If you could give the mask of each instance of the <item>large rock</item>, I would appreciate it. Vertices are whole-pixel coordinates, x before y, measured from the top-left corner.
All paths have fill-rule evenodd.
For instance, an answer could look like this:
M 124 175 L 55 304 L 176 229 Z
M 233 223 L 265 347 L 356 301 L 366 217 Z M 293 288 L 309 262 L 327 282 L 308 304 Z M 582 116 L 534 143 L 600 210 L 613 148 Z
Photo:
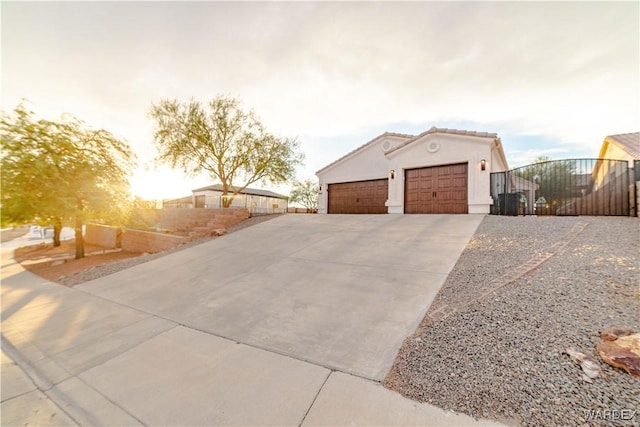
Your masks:
M 623 369 L 640 380 L 640 333 L 632 333 L 628 330 L 612 328 L 606 330 L 601 333 L 601 337 L 604 341 L 596 346 L 596 349 L 603 361 L 612 366 Z

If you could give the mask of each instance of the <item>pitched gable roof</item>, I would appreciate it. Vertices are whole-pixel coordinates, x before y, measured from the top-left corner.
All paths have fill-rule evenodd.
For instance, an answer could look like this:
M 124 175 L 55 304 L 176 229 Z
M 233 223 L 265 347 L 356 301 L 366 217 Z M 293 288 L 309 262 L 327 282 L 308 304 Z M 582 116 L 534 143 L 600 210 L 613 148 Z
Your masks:
M 287 200 L 289 197 L 267 190 L 246 188 L 238 193 L 240 194 L 268 197 L 282 199 Z M 192 192 L 211 191 L 223 191 L 223 187 L 220 183 L 192 190 Z M 235 191 L 238 187 L 231 187 L 230 190 Z
M 633 159 L 640 160 L 640 132 L 630 133 L 606 136 L 605 141 L 617 146 L 631 156 Z M 600 156 L 602 157 L 605 153 L 601 150 Z M 603 151 L 605 148 L 603 145 Z
M 432 127 L 428 130 L 399 145 L 386 154 L 390 154 L 404 147 L 429 134 L 440 133 L 445 133 L 450 134 L 470 136 L 487 138 L 498 139 L 497 133 L 482 132 L 461 130 L 453 129 Z
M 349 152 L 316 172 L 317 175 L 330 168 L 344 160 L 350 157 L 363 150 L 377 141 L 385 137 L 392 136 L 404 138 L 409 139 L 414 138 L 414 135 L 405 134 L 401 133 L 389 132 L 384 132 L 384 133 L 375 137 L 369 141 L 362 145 Z
M 334 161 L 316 172 L 317 175 L 361 151 L 370 145 L 385 137 L 390 136 L 400 137 L 406 139 L 405 141 L 384 154 L 388 155 L 408 145 L 426 135 L 433 133 L 444 133 L 480 137 L 498 139 L 497 133 L 471 131 L 433 127 L 428 130 L 418 135 L 390 132 L 386 132 L 373 138 L 369 141 Z

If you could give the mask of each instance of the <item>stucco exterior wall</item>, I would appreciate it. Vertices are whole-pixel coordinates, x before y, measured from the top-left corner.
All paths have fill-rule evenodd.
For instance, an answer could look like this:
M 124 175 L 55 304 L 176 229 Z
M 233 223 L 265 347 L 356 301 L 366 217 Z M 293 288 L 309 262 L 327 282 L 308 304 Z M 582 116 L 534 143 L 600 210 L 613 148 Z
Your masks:
M 387 178 L 389 173 L 389 161 L 385 154 L 409 139 L 397 136 L 382 136 L 372 141 L 369 145 L 358 150 L 325 171 L 321 171 L 318 175 L 320 187 L 318 202 L 318 213 L 327 213 L 328 201 L 328 196 L 327 189 L 329 184 L 336 183 L 382 179 Z
M 469 213 L 489 213 L 489 206 L 492 202 L 490 195 L 489 180 L 492 139 L 443 134 L 429 134 L 390 155 L 389 168 L 396 171 L 394 179 L 389 181 L 389 199 L 387 203 L 390 213 L 404 213 L 404 170 L 432 166 L 462 163 L 468 163 L 468 197 Z M 483 159 L 487 161 L 485 171 L 481 171 L 480 162 Z
M 386 204 L 389 213 L 403 214 L 404 208 L 405 170 L 410 169 L 461 163 L 468 164 L 468 201 L 469 213 L 487 214 L 493 201 L 490 195 L 490 172 L 505 171 L 507 167 L 500 153 L 494 138 L 442 133 L 432 133 L 401 147 L 409 138 L 383 136 L 361 149 L 319 172 L 318 176 L 321 187 L 319 197 L 318 213 L 327 213 L 328 199 L 327 189 L 329 184 L 335 183 L 389 178 L 388 200 Z M 384 150 L 385 140 L 393 141 L 391 149 Z M 481 170 L 480 160 L 486 160 L 485 171 Z M 395 152 L 392 146 L 401 146 Z M 393 169 L 394 178 L 390 173 Z

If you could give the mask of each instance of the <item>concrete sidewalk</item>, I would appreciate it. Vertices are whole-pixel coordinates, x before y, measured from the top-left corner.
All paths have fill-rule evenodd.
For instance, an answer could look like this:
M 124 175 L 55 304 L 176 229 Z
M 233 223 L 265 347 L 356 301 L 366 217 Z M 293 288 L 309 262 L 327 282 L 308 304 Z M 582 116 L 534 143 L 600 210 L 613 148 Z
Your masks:
M 178 321 L 77 289 L 60 286 L 26 272 L 12 259 L 11 250 L 2 250 L 2 425 L 202 425 L 459 425 L 500 425 L 494 422 L 480 421 L 406 399 L 369 379 L 330 369 L 323 365 L 222 337 Z M 181 259 L 164 257 L 164 263 L 177 262 Z

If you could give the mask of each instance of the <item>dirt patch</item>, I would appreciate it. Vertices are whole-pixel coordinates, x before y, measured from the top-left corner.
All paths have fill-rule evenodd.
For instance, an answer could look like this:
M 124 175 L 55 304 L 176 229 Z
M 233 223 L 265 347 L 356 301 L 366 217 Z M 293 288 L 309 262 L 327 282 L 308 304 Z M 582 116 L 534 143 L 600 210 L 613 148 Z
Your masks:
M 14 257 L 25 269 L 48 280 L 67 286 L 73 286 L 108 275 L 116 272 L 208 241 L 216 237 L 205 237 L 166 251 L 149 255 L 110 249 L 85 243 L 85 258 L 75 260 L 75 240 L 63 241 L 60 247 L 55 248 L 50 244 L 43 244 L 16 249 Z M 261 223 L 280 216 L 280 213 L 249 218 L 229 228 L 227 234 Z
M 15 251 L 15 258 L 25 269 L 46 279 L 62 284 L 65 278 L 79 272 L 126 259 L 137 257 L 142 254 L 119 250 L 115 250 L 93 245 L 85 244 L 85 258 L 75 260 L 75 240 L 65 240 L 58 248 L 49 243 L 43 243 L 38 245 L 19 248 Z

